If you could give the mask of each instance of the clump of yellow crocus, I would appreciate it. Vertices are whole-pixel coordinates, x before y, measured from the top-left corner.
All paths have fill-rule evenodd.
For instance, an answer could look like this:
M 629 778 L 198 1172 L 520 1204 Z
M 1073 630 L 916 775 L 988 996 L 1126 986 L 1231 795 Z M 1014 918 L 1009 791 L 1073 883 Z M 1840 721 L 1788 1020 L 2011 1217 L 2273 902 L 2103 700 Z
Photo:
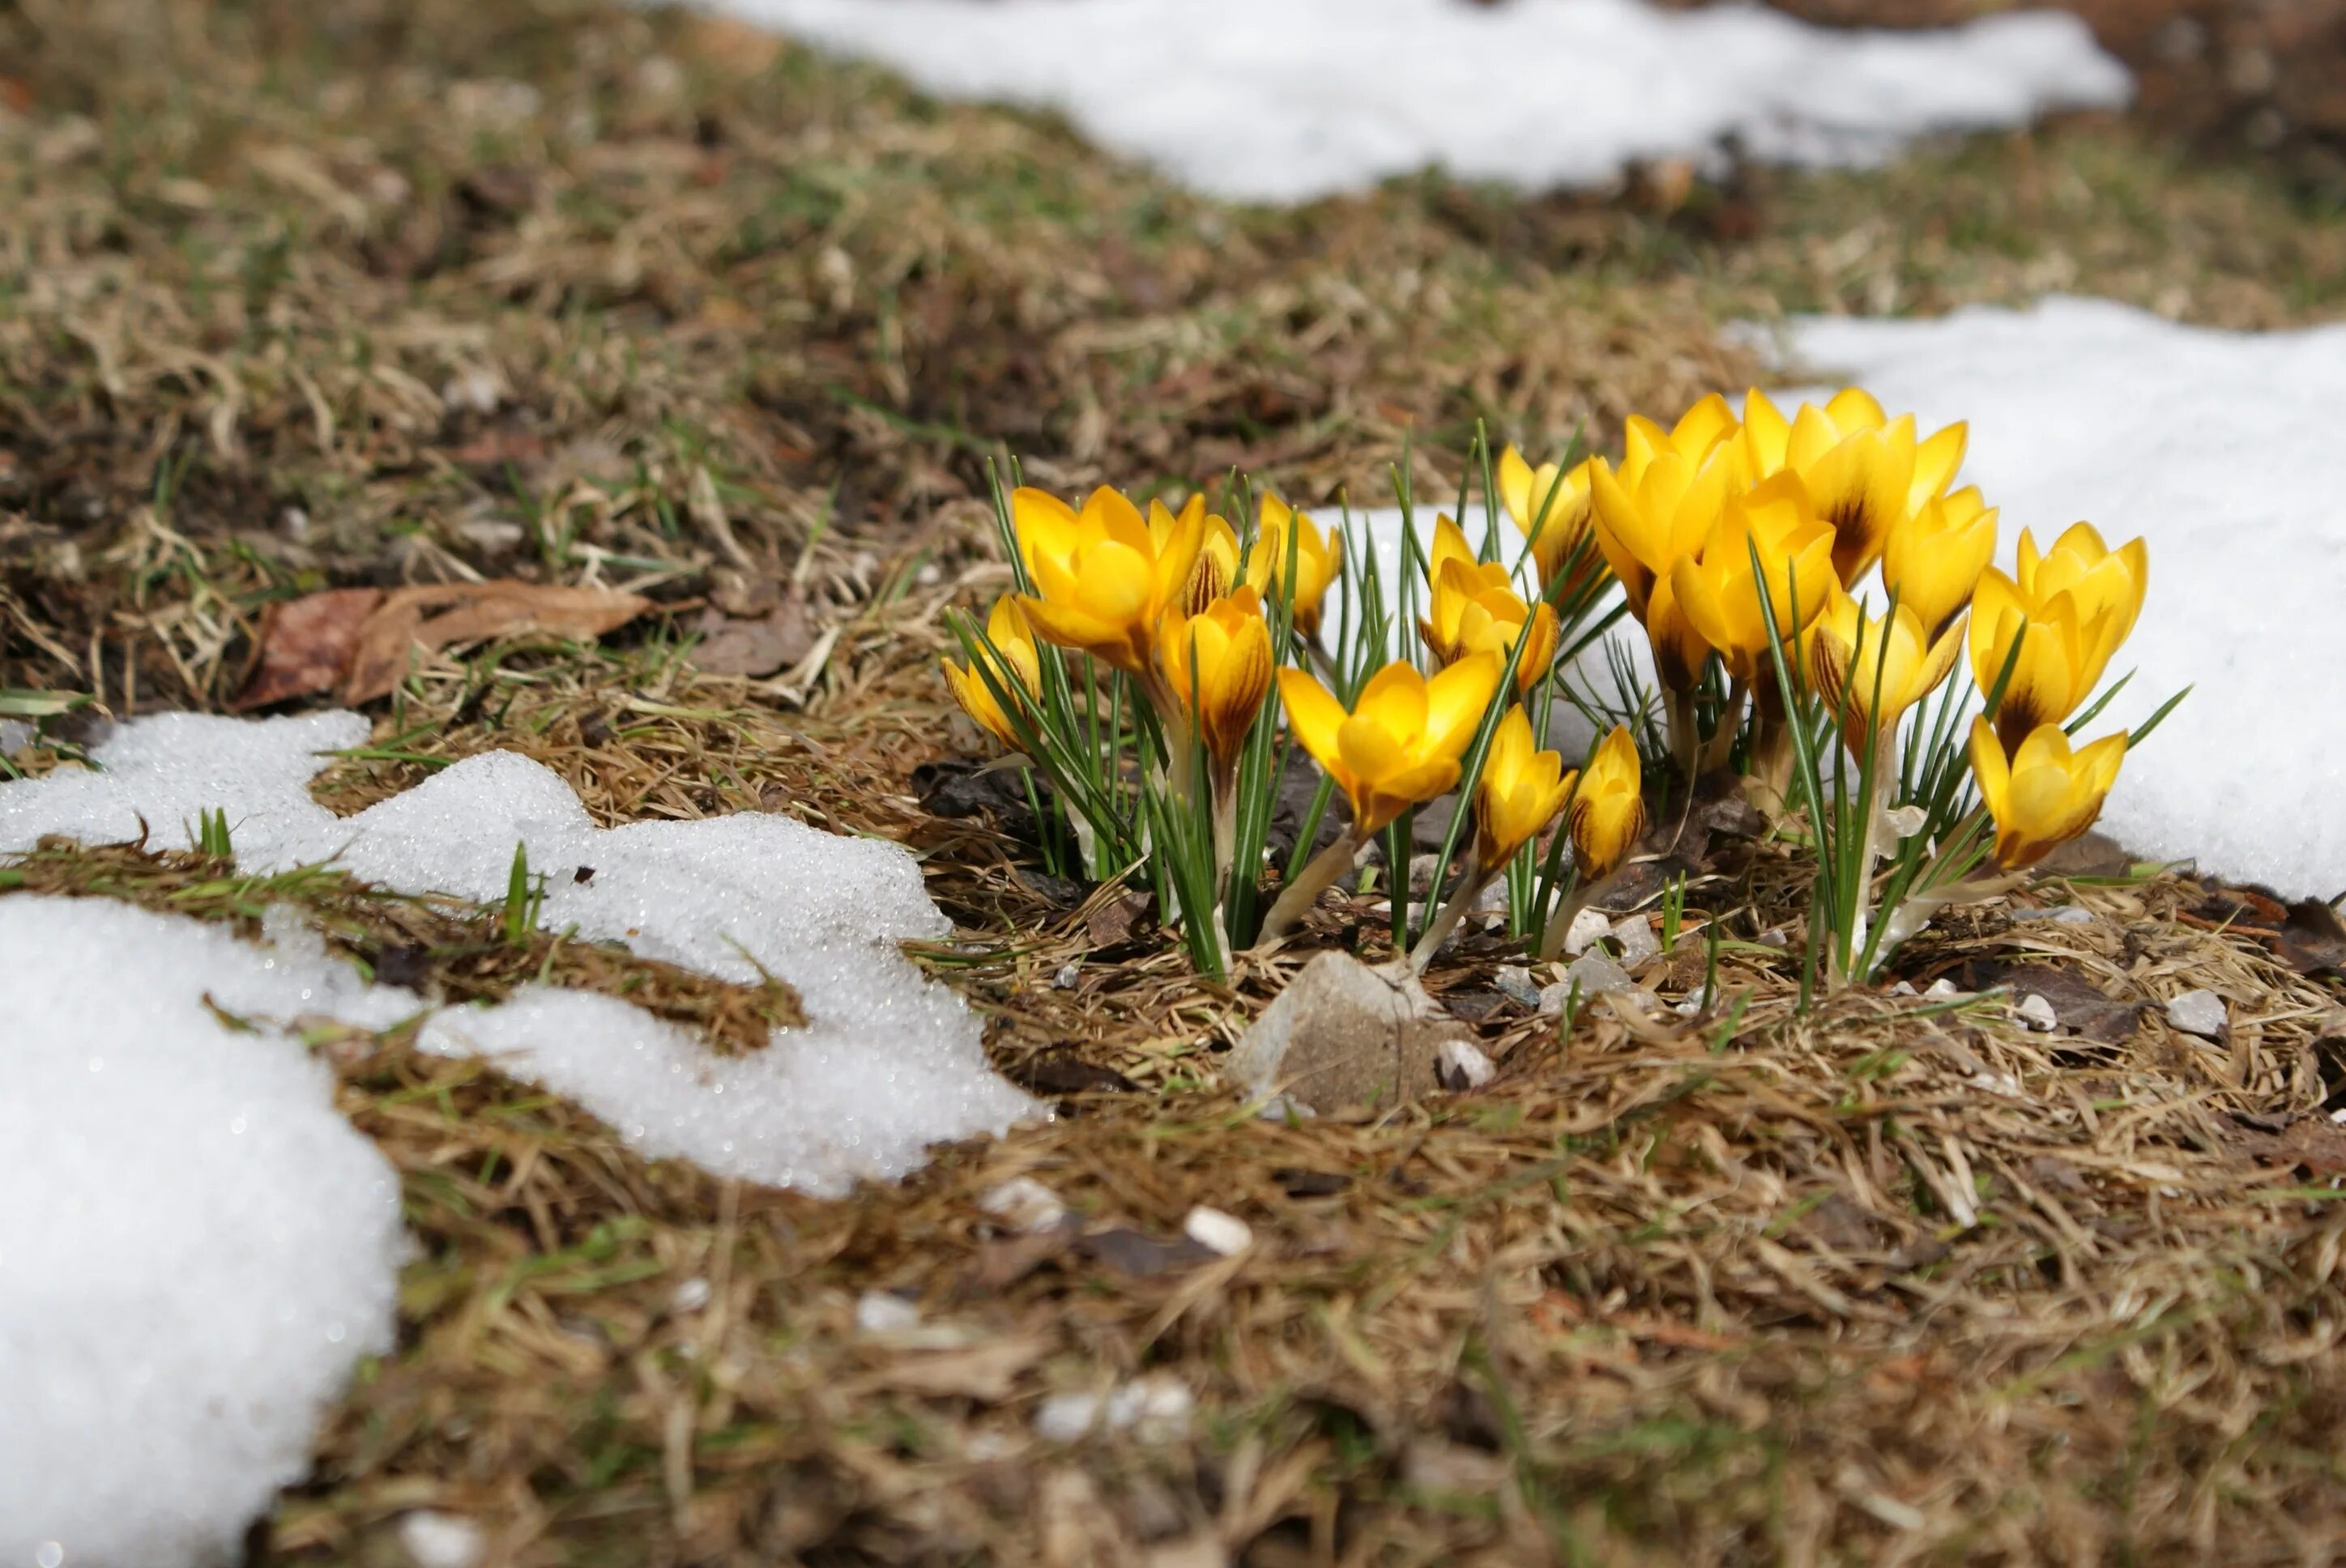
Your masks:
M 1475 653 L 1492 653 L 1504 664 L 1520 638 L 1525 643 L 1515 667 L 1516 690 L 1526 691 L 1546 670 L 1555 657 L 1560 636 L 1556 614 L 1545 600 L 1531 606 L 1514 591 L 1511 574 L 1504 563 L 1479 563 L 1458 525 L 1447 516 L 1439 516 L 1429 564 L 1431 591 L 1427 616 L 1420 620 L 1420 632 L 1428 648 L 1445 665 Z
M 1463 757 L 1501 680 L 1504 667 L 1494 654 L 1469 654 L 1428 679 L 1406 660 L 1390 663 L 1367 681 L 1350 714 L 1329 690 L 1301 669 L 1281 668 L 1277 678 L 1292 735 L 1326 771 L 1347 799 L 1352 817 L 1346 830 L 1285 889 L 1264 920 L 1261 940 L 1267 942 L 1285 934 L 1328 885 L 1350 867 L 1362 844 L 1413 806 L 1434 799 L 1457 784 Z
M 2073 751 L 2060 724 L 2050 721 L 2031 730 L 2009 759 L 1994 728 L 1983 718 L 1974 721 L 1970 739 L 1970 756 L 1985 806 L 1996 827 L 1995 860 L 2005 871 L 2019 871 L 2040 860 L 2056 846 L 2085 832 L 2097 818 L 2123 762 L 2128 738 L 2122 731 Z
M 1553 462 L 1533 467 L 1512 443 L 1503 451 L 1495 471 L 1500 495 L 1508 514 L 1526 536 L 1542 587 L 1551 600 L 1570 606 L 1605 569 L 1604 557 L 1593 537 L 1594 511 L 1591 481 L 1595 459 L 1585 460 L 1567 471 Z M 1558 590 L 1557 577 L 1568 574 L 1570 579 Z
M 1618 871 L 1647 827 L 1648 816 L 1642 791 L 1642 765 L 1635 742 L 1627 726 L 1617 726 L 1606 736 L 1579 778 L 1566 817 L 1579 882 L 1574 893 L 1549 918 L 1540 952 L 1544 962 L 1557 958 L 1575 917 L 1604 883 Z
M 1748 392 L 1741 433 L 1751 472 L 1758 480 L 1788 471 L 1799 474 L 1836 534 L 1832 561 L 1842 585 L 1851 585 L 1880 555 L 1893 529 L 1929 500 L 1943 493 L 1959 467 L 1967 443 L 1967 426 L 1955 423 L 1918 443 L 1916 422 L 1911 413 L 1892 420 L 1872 395 L 1853 387 L 1835 394 L 1822 407 L 1804 403 L 1790 421 L 1757 388 Z
M 1014 519 L 1035 591 L 1021 602 L 1039 637 L 1093 656 L 1148 683 L 1157 630 L 1168 609 L 1187 605 L 1207 532 L 1202 497 L 1193 497 L 1178 516 L 1155 501 L 1147 520 L 1127 497 L 1103 485 L 1086 499 L 1080 512 L 1048 494 L 1022 486 L 1013 496 Z
M 1171 713 L 1185 732 L 1193 719 L 1218 773 L 1233 766 L 1269 689 L 1275 660 L 1257 590 L 1243 584 L 1194 616 L 1174 609 L 1160 622 L 1158 656 Z
M 1291 532 L 1296 569 L 1292 598 L 1292 624 L 1297 633 L 1308 639 L 1318 635 L 1324 596 L 1342 572 L 1343 557 L 1333 530 L 1321 531 L 1307 514 L 1297 514 L 1277 496 L 1265 492 L 1260 503 L 1258 536 L 1248 555 L 1245 580 L 1268 600 L 1283 590 Z
M 1040 667 L 1033 632 L 1015 597 L 1006 595 L 997 599 L 990 613 L 985 634 L 996 657 L 979 651 L 968 667 L 941 661 L 952 694 L 966 714 L 1008 749 L 1023 750 L 1016 728 L 976 667 L 981 659 L 992 667 L 997 682 L 1007 691 L 1022 687 L 1031 697 L 1040 692 Z
M 1882 581 L 1902 608 L 1912 609 L 1934 640 L 1970 602 L 1978 581 L 1993 558 L 1997 535 L 1998 509 L 1986 506 L 1977 487 L 1971 487 L 1930 500 L 1891 531 L 1882 564 Z
M 2016 578 L 1991 567 L 1982 574 L 1974 594 L 1969 641 L 1974 677 L 1983 691 L 1992 691 L 2009 661 L 2012 668 L 1994 717 L 1995 730 L 2010 753 L 2040 726 L 2062 721 L 2090 697 L 2137 619 L 2147 587 L 2147 552 L 2140 538 L 2111 552 L 2089 525 L 2082 523 L 2065 532 L 2052 552 L 2040 555 L 2027 531 L 2021 537 Z
M 1412 951 L 1411 968 L 1420 973 L 1488 886 L 1525 844 L 1531 841 L 1554 822 L 1573 795 L 1578 774 L 1566 769 L 1561 754 L 1539 748 L 1524 708 L 1512 706 L 1495 729 L 1484 757 L 1475 795 L 1475 839 L 1449 899 Z

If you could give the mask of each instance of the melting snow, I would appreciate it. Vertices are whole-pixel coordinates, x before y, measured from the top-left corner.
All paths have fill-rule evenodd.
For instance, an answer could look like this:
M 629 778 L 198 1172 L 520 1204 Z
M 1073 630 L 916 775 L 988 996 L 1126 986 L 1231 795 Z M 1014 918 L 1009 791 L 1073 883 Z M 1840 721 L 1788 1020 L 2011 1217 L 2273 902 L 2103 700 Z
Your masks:
M 272 911 L 265 948 L 218 929 L 111 901 L 0 897 L 0 947 L 11 972 L 0 1033 L 0 1145 L 12 1156 L 0 1203 L 0 1563 L 189 1563 L 225 1559 L 246 1522 L 305 1470 L 315 1422 L 359 1356 L 388 1347 L 401 1237 L 395 1174 L 332 1109 L 330 1079 L 285 1026 L 311 1015 L 380 1029 L 423 1009 L 412 993 L 366 983 L 288 911 Z M 827 835 L 776 815 L 597 829 L 558 776 L 510 753 L 473 758 L 352 819 L 335 820 L 306 794 L 323 751 L 364 738 L 363 718 L 333 714 L 255 722 L 171 714 L 125 725 L 94 752 L 105 769 L 0 785 L 0 853 L 26 850 L 44 833 L 183 845 L 206 808 L 227 809 L 241 869 L 262 872 L 329 859 L 396 890 L 501 898 L 516 840 L 548 881 L 545 922 L 739 982 L 771 972 L 800 989 L 811 1023 L 741 1058 L 716 1059 L 686 1033 L 611 997 L 528 986 L 500 1006 L 443 1010 L 423 1029 L 423 1049 L 492 1055 L 508 1071 L 579 1101 L 648 1155 L 685 1156 L 719 1174 L 827 1192 L 912 1169 L 932 1142 L 1002 1130 L 1035 1106 L 985 1066 L 978 1021 L 948 989 L 927 983 L 894 942 L 948 932 L 909 854 L 891 844 Z
M 21 894 L 0 898 L 0 949 L 9 971 L 0 1021 L 0 1143 L 8 1158 L 0 1207 L 0 1563 L 155 1564 L 233 1560 L 245 1522 L 308 1471 L 316 1424 L 359 1356 L 388 1349 L 403 1237 L 396 1174 L 334 1108 L 330 1074 L 280 1027 L 299 1015 L 323 1013 L 379 1028 L 417 1010 L 417 998 L 388 987 L 370 989 L 345 964 L 242 942 L 226 931 L 101 900 L 54 900 Z M 251 1023 L 258 1033 L 232 1028 L 213 1008 Z
M 2113 672 L 2140 671 L 2093 730 L 2139 721 L 2183 686 L 2196 688 L 2127 767 L 2108 804 L 2103 830 L 2145 856 L 2195 859 L 2207 871 L 2269 884 L 2291 896 L 2332 896 L 2346 887 L 2346 723 L 2341 723 L 2338 672 L 2346 669 L 2346 530 L 2337 499 L 2346 485 L 2346 452 L 2335 437 L 2335 410 L 2346 404 L 2346 326 L 2251 335 L 2186 327 L 2106 301 L 2053 298 L 2025 312 L 1975 307 L 1936 321 L 1812 320 L 1796 323 L 1788 346 L 1801 366 L 1866 386 L 1893 410 L 1915 409 L 1924 429 L 1967 417 L 1972 439 L 1964 477 L 2002 508 L 2004 560 L 2024 525 L 2043 544 L 2078 518 L 2093 521 L 2113 543 L 2139 535 L 2149 542 L 2153 570 L 2147 606 Z
M 687 1157 L 717 1174 L 834 1193 L 859 1177 L 894 1177 L 917 1166 L 930 1143 L 1001 1130 L 1034 1106 L 984 1064 L 980 1023 L 949 989 L 926 983 L 894 943 L 948 933 L 910 854 L 894 845 L 822 833 L 784 816 L 754 814 L 598 830 L 558 775 L 511 752 L 474 757 L 354 817 L 336 820 L 306 793 L 323 750 L 357 744 L 367 732 L 362 718 L 340 713 L 253 722 L 175 713 L 126 724 L 95 750 L 104 773 L 73 770 L 0 787 L 0 852 L 26 848 L 46 832 L 109 842 L 137 838 L 143 822 L 157 843 L 185 844 L 207 807 L 226 808 L 240 868 L 264 871 L 331 860 L 360 877 L 403 891 L 452 893 L 486 903 L 503 898 L 516 840 L 548 886 L 542 922 L 740 983 L 770 972 L 800 990 L 811 1023 L 776 1035 L 769 1049 L 733 1058 L 714 1058 L 687 1032 L 609 996 L 531 986 L 499 1007 L 451 1009 L 435 1015 L 421 1037 L 425 1050 L 495 1056 L 503 1068 L 577 1100 L 648 1156 Z
M 2025 124 L 2046 110 L 2123 105 L 2131 81 L 2074 16 L 2047 11 L 1987 17 L 1958 28 L 1920 33 L 1831 31 L 1746 5 L 1674 14 L 1635 0 L 1519 0 L 1494 7 L 1437 0 L 712 0 L 717 8 L 888 64 L 932 92 L 1058 108 L 1101 146 L 1159 165 L 1199 190 L 1239 199 L 1303 201 L 1440 164 L 1458 176 L 1539 187 L 1606 185 L 1636 159 L 1714 157 L 1730 139 L 1760 158 L 1801 162 L 1869 162 L 1919 133 Z

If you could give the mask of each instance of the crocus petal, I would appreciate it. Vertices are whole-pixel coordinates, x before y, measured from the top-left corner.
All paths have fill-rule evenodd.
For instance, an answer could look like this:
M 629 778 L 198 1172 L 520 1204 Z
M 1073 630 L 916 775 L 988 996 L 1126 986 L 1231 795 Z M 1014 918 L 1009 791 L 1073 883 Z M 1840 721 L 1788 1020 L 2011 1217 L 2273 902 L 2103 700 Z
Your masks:
M 1347 717 L 1341 704 L 1311 675 L 1299 669 L 1282 668 L 1276 672 L 1280 692 L 1293 737 L 1323 767 L 1334 770 L 1339 757 L 1338 734 Z

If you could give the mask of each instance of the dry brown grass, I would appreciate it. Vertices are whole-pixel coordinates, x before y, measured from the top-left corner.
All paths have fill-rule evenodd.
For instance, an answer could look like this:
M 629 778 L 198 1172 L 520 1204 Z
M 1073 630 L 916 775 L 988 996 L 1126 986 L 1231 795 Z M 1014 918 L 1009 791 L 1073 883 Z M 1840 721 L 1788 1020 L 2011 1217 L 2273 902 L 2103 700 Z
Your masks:
M 319 791 L 347 809 L 412 780 L 438 759 L 505 745 L 554 766 L 603 821 L 765 807 L 913 842 L 969 942 L 931 958 L 984 1013 L 995 1061 L 1057 1105 L 1054 1121 L 947 1151 L 912 1181 L 831 1203 L 740 1187 L 628 1154 L 606 1127 L 478 1066 L 412 1058 L 393 1039 L 344 1061 L 343 1105 L 402 1169 L 423 1255 L 403 1285 L 401 1349 L 361 1380 L 275 1529 L 284 1561 L 395 1563 L 394 1520 L 417 1505 L 457 1510 L 489 1526 L 500 1563 L 1673 1562 L 2327 1562 L 2346 1532 L 2330 1433 L 2346 1309 L 2338 1274 L 2346 1138 L 2325 1115 L 2346 1050 L 2336 991 L 2290 971 L 2188 878 L 2037 886 L 2021 903 L 2076 902 L 2091 922 L 2017 921 L 2001 906 L 1922 940 L 1901 962 L 1912 981 L 2037 964 L 2148 1009 L 2116 1044 L 2025 1030 L 1994 997 L 1953 1010 L 1862 994 L 1799 1012 L 1797 962 L 1752 944 L 1729 949 L 1712 1014 L 1647 1021 L 1592 1005 L 1569 1032 L 1488 995 L 1492 945 L 1441 965 L 1432 984 L 1474 1015 L 1497 1082 L 1381 1115 L 1265 1122 L 1217 1084 L 1215 1057 L 1279 983 L 1270 968 L 1203 989 L 1150 940 L 1096 952 L 1082 911 L 1053 905 L 984 823 L 926 818 L 909 785 L 944 725 L 920 669 L 877 650 L 918 645 L 934 604 L 913 597 L 838 704 L 786 718 L 670 663 L 446 667 L 412 686 L 400 745 L 336 764 Z M 1047 1441 L 1033 1429 L 1044 1399 L 1170 1378 L 1197 1400 L 1187 1431 Z M 1688 901 L 1742 932 L 1790 925 L 1777 850 L 1725 859 Z M 1046 1184 L 1076 1217 L 1049 1236 L 1018 1237 L 984 1210 L 985 1195 L 1018 1176 Z M 2203 985 L 2233 1003 L 2220 1044 L 2171 1031 L 2156 1003 Z M 1199 1203 L 1240 1216 L 1255 1245 L 1228 1260 L 1181 1245 L 1183 1217 Z M 917 1302 L 918 1330 L 860 1330 L 854 1308 L 872 1290 Z M 1701 986 L 1700 966 L 1675 962 L 1650 975 L 1668 1000 Z

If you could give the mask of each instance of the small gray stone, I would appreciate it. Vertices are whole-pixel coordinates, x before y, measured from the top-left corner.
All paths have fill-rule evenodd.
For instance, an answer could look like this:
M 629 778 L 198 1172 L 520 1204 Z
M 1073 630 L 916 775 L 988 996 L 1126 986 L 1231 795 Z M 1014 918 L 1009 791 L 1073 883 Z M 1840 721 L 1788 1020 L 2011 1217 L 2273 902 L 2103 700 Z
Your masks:
M 1470 1034 L 1400 966 L 1370 967 L 1347 954 L 1330 951 L 1312 958 L 1240 1039 L 1223 1067 L 1225 1075 L 1258 1094 L 1280 1087 L 1291 1101 L 1320 1112 L 1362 1107 L 1385 1107 L 1415 1099 L 1436 1087 L 1436 1054 L 1444 1041 L 1468 1039 Z
M 1612 991 L 1629 991 L 1637 989 L 1636 983 L 1621 965 L 1601 952 L 1592 951 L 1575 960 L 1565 971 L 1563 983 L 1568 987 L 1576 981 L 1584 996 L 1592 996 Z
M 2213 1040 L 2221 1038 L 2228 1024 L 2228 1010 L 2224 1000 L 2215 993 L 2205 989 L 2193 989 L 2167 1003 L 2166 1016 L 2171 1026 L 2181 1032 Z
M 1635 969 L 1660 953 L 1660 942 L 1644 915 L 1634 914 L 1624 918 L 1612 927 L 1610 934 L 1620 945 L 1622 952 L 1621 962 L 1626 968 Z
M 1522 966 L 1499 966 L 1494 977 L 1494 986 L 1506 996 L 1525 1006 L 1535 1008 L 1539 1005 L 1540 989 L 1532 983 L 1530 970 Z
M 1604 912 L 1585 907 L 1576 914 L 1567 930 L 1563 948 L 1568 956 L 1578 957 L 1594 942 L 1608 934 L 1610 923 Z

